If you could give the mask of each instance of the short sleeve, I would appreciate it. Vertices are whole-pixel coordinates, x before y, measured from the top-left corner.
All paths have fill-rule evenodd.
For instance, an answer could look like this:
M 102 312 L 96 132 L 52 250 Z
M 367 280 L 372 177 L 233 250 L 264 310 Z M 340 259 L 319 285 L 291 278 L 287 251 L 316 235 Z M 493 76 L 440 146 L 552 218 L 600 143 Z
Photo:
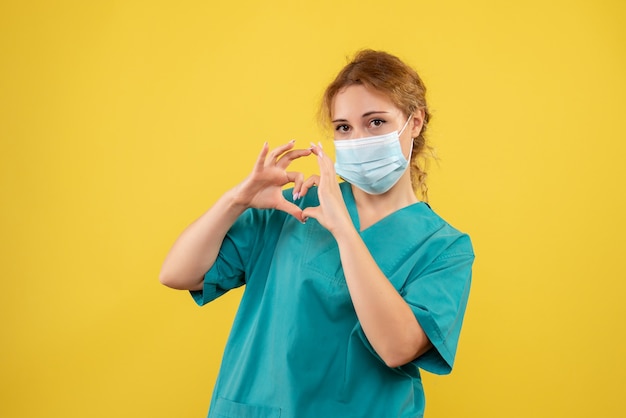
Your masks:
M 474 255 L 469 237 L 461 234 L 447 249 L 434 259 L 430 265 L 413 280 L 409 280 L 401 292 L 402 296 L 412 309 L 420 325 L 433 345 L 432 349 L 412 362 L 420 368 L 435 374 L 448 374 L 452 370 L 462 324 L 469 295 Z
M 248 209 L 240 216 L 230 229 L 224 239 L 217 258 L 214 264 L 206 273 L 204 279 L 203 289 L 190 292 L 195 302 L 201 306 L 217 298 L 232 289 L 242 286 L 246 281 L 246 262 L 251 259 L 257 245 L 258 237 L 262 228 L 261 215 L 258 210 Z

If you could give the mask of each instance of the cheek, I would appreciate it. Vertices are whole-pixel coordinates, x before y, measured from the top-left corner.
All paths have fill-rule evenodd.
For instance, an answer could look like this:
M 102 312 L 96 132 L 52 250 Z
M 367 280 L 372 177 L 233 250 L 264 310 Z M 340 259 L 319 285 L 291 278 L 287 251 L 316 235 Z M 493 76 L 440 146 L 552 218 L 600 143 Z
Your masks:
M 400 139 L 402 151 L 406 159 L 409 160 L 411 159 L 412 147 L 413 142 L 412 138 L 411 138 L 407 136 L 406 138 L 402 138 Z

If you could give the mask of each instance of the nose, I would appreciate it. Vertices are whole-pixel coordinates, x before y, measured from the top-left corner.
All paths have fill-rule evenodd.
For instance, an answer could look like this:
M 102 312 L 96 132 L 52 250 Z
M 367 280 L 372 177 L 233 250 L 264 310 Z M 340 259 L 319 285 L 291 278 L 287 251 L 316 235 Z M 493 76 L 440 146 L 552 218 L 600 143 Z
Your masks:
M 350 139 L 359 139 L 364 138 L 368 136 L 368 134 L 364 129 L 360 128 L 353 128 L 353 131 L 351 137 L 350 135 Z

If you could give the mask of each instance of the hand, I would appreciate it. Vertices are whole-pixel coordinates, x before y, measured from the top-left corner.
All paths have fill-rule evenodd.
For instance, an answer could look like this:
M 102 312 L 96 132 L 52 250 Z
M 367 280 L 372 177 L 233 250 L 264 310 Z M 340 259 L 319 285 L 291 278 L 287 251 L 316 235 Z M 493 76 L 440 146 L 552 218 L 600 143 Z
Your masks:
M 268 144 L 265 143 L 253 169 L 252 173 L 241 183 L 235 189 L 235 202 L 243 206 L 264 209 L 275 209 L 283 211 L 295 217 L 302 222 L 304 222 L 302 211 L 299 207 L 285 199 L 282 193 L 282 187 L 287 184 L 294 183 L 294 190 L 299 190 L 303 182 L 304 177 L 302 173 L 286 171 L 288 167 L 293 160 L 312 154 L 310 149 L 304 149 L 292 150 L 295 141 L 293 140 L 288 143 L 278 147 L 270 152 Z
M 343 228 L 353 228 L 353 225 L 336 178 L 336 174 L 333 161 L 324 153 L 320 145 L 316 145 L 312 144 L 311 150 L 317 157 L 318 164 L 320 169 L 320 175 L 311 177 L 302 183 L 302 187 L 294 189 L 299 191 L 299 195 L 303 196 L 309 188 L 316 184 L 318 185 L 318 196 L 320 205 L 316 207 L 309 207 L 304 209 L 303 214 L 305 219 L 310 217 L 315 219 L 334 235 Z

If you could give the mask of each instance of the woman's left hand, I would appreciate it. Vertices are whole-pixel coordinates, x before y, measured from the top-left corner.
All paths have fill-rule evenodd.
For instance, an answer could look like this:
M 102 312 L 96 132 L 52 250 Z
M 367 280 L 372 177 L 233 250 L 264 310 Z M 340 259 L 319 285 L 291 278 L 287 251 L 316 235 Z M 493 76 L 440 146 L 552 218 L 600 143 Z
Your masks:
M 311 177 L 304 182 L 299 192 L 299 196 L 303 196 L 309 188 L 317 183 L 320 206 L 305 208 L 303 212 L 303 219 L 314 218 L 334 235 L 344 228 L 354 228 L 346 206 L 337 180 L 333 162 L 330 157 L 325 154 L 319 144 L 317 145 L 312 144 L 311 150 L 317 157 L 318 164 L 320 169 L 320 175 Z

